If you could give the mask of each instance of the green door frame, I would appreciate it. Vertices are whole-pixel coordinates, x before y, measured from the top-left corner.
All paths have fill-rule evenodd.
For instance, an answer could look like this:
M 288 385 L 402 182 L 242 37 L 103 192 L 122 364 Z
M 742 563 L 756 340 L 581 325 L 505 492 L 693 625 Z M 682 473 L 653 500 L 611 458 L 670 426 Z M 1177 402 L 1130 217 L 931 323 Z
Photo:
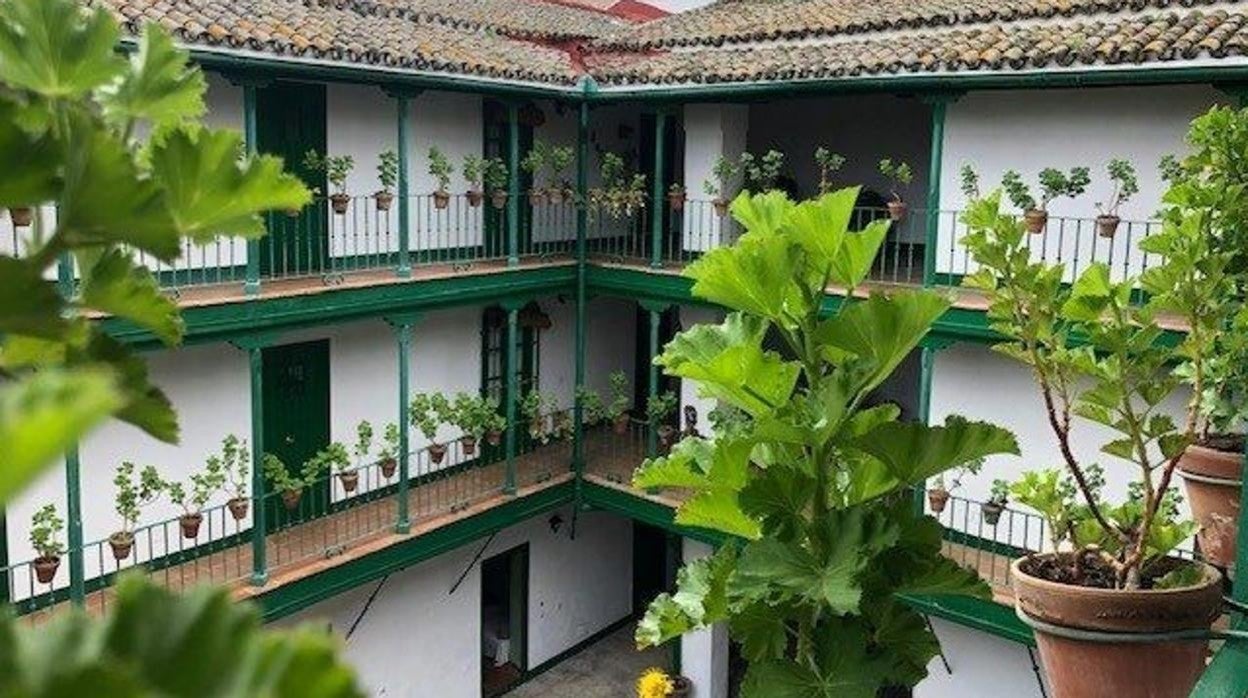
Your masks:
M 509 659 L 520 671 L 522 675 L 528 671 L 529 587 L 530 545 L 526 542 L 496 554 L 482 561 L 480 570 L 484 571 L 487 564 L 505 558 L 508 572 L 508 611 Z M 481 589 L 482 602 L 484 593 L 484 583 Z
M 328 445 L 331 436 L 330 347 L 328 338 L 313 341 L 267 347 L 263 351 L 263 403 L 268 406 L 281 406 L 281 409 L 263 409 L 263 439 L 266 451 L 280 457 L 290 472 L 298 475 L 305 460 Z M 329 508 L 331 492 L 329 477 L 324 476 L 316 489 L 305 489 L 299 508 L 293 514 L 285 510 L 276 498 L 269 498 L 266 514 L 272 528 L 278 528 L 297 521 L 322 515 Z M 266 481 L 266 492 L 271 490 L 271 483 Z
M 486 100 L 483 104 L 483 158 L 501 158 L 510 172 L 518 168 L 518 163 L 511 163 L 508 145 L 509 129 L 507 104 L 496 100 Z M 484 235 L 485 255 L 492 258 L 503 256 L 507 251 L 505 216 L 487 205 L 484 217 Z M 530 250 L 532 207 L 519 204 L 519 250 Z M 520 160 L 526 157 L 534 144 L 534 128 L 522 119 L 519 123 L 518 135 Z M 530 190 L 533 184 L 533 177 L 520 169 L 520 190 L 522 195 Z

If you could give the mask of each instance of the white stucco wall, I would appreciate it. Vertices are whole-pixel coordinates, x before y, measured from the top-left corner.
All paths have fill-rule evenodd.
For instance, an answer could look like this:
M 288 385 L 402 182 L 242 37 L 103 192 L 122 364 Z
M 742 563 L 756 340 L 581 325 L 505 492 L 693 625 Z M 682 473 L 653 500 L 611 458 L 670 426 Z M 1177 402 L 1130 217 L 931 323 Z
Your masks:
M 962 234 L 953 211 L 962 209 L 966 200 L 960 189 L 959 170 L 967 163 L 978 171 L 984 191 L 997 187 L 1005 170 L 1016 169 L 1036 192 L 1035 178 L 1040 170 L 1051 165 L 1064 171 L 1079 164 L 1090 168 L 1093 181 L 1085 194 L 1075 199 L 1062 199 L 1051 203 L 1049 231 L 1043 236 L 1032 236 L 1033 256 L 1050 260 L 1110 260 L 1116 276 L 1137 271 L 1144 260 L 1135 246 L 1145 231 L 1143 223 L 1135 223 L 1128 236 L 1127 221 L 1143 222 L 1153 217 L 1165 188 L 1156 166 L 1164 154 L 1182 154 L 1189 121 L 1225 97 L 1207 85 L 1101 88 L 1031 91 L 972 92 L 949 105 L 946 119 L 941 184 L 941 221 L 936 270 L 963 273 L 972 268 L 962 248 L 951 246 Z M 1060 221 L 1061 216 L 1092 220 L 1097 214 L 1095 204 L 1108 198 L 1113 189 L 1104 168 L 1113 158 L 1124 158 L 1135 164 L 1139 177 L 1140 192 L 1121 208 L 1124 225 L 1112 241 L 1098 238 L 1090 222 Z
M 1000 695 L 1007 692 L 1013 698 L 1041 698 L 1048 694 L 1041 688 L 1026 646 L 936 618 L 931 618 L 930 623 L 940 642 L 944 658 L 949 663 L 948 670 L 940 656 L 934 658 L 928 668 L 928 676 L 915 689 L 915 698 L 963 698 L 967 696 L 985 696 Z
M 709 628 L 685 634 L 680 638 L 681 648 L 681 674 L 690 679 L 694 687 L 692 698 L 726 698 L 728 693 L 729 636 L 727 623 L 719 623 Z M 714 552 L 710 545 L 686 538 L 682 540 L 682 558 L 686 563 L 710 556 Z
M 586 355 L 587 366 L 586 379 L 587 387 L 596 391 L 605 398 L 609 395 L 609 373 L 621 370 L 627 374 L 631 385 L 635 385 L 635 372 L 636 334 L 639 330 L 636 320 L 636 304 L 632 301 L 617 298 L 601 297 L 592 300 L 587 312 Z
M 392 575 L 382 586 L 371 607 L 346 644 L 346 659 L 355 667 L 369 694 L 395 697 L 475 698 L 480 695 L 481 629 L 480 616 L 481 580 L 480 563 L 471 564 L 484 541 L 475 541 L 456 550 Z M 528 542 L 530 547 L 528 665 L 534 668 L 631 613 L 632 525 L 629 520 L 602 513 L 580 513 L 574 541 L 570 534 L 571 510 L 558 511 L 564 523 L 557 534 L 549 530 L 549 513 L 504 530 L 489 543 L 481 560 Z M 307 622 L 327 626 L 341 635 L 354 623 L 377 584 L 368 584 L 315 606 L 279 623 L 285 625 Z M 448 592 L 469 565 L 471 569 L 453 595 Z
M 697 428 L 702 435 L 709 435 L 711 431 L 711 425 L 708 414 L 716 407 L 716 400 L 700 396 L 698 382 L 687 379 L 682 379 L 680 400 L 681 410 L 681 425 L 684 426 L 683 408 L 688 405 L 696 407 L 698 414 Z M 680 323 L 683 330 L 688 330 L 699 324 L 718 324 L 722 321 L 724 314 L 722 310 L 701 306 L 680 306 Z
M 683 121 L 685 136 L 684 169 L 683 178 L 689 199 L 683 214 L 683 249 L 701 251 L 719 246 L 735 232 L 735 225 L 728 216 L 720 217 L 709 203 L 714 197 L 707 194 L 704 187 L 708 180 L 717 188 L 721 186 L 713 172 L 715 164 L 721 156 L 735 162 L 746 148 L 747 131 L 750 123 L 750 109 L 745 105 L 723 104 L 692 104 L 684 106 Z M 739 173 L 721 195 L 731 197 L 739 190 L 741 178 Z

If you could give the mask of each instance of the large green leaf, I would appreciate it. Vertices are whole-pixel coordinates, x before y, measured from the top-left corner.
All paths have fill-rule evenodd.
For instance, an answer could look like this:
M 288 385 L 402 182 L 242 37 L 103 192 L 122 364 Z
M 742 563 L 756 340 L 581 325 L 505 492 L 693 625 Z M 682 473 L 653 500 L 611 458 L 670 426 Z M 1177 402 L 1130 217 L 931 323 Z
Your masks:
M 747 192 L 740 193 L 730 205 L 730 213 L 745 230 L 747 235 L 760 236 L 771 236 L 780 232 L 796 206 L 783 192 L 774 190 L 762 194 L 752 195 Z
M 169 34 L 158 24 L 146 24 L 139 42 L 139 49 L 131 56 L 131 70 L 124 73 L 122 77 L 99 90 L 99 100 L 106 118 L 118 125 L 127 125 L 130 120 L 147 120 L 157 129 L 201 116 L 205 110 L 203 98 L 206 86 L 202 73 L 189 64 L 189 54 L 176 48 Z
M 0 314 L 0 333 L 31 336 L 54 340 L 65 333 L 68 325 L 61 315 L 63 301 L 53 285 L 42 277 L 41 270 L 21 260 L 0 256 Z
M 86 8 L 75 0 L 7 0 L 0 4 L 0 82 L 16 88 L 29 90 L 53 98 L 79 97 L 108 82 L 120 71 L 124 63 L 116 53 L 119 29 L 103 7 Z
M 149 381 L 146 363 L 126 346 L 101 331 L 93 326 L 86 347 L 71 346 L 67 355 L 68 363 L 78 366 L 94 366 L 105 365 L 114 371 L 124 405 L 115 413 L 117 417 L 141 429 L 157 439 L 170 443 L 177 443 L 179 436 L 179 427 L 176 413 L 166 395 Z
M 112 374 L 104 368 L 69 370 L 48 368 L 0 385 L 0 442 L 3 446 L 4 467 L 0 469 L 0 506 L 27 485 L 45 468 L 55 462 L 74 444 L 124 404 Z
M 786 326 L 792 326 L 793 318 L 801 317 L 809 310 L 798 281 L 802 270 L 800 249 L 788 237 L 779 235 L 747 236 L 733 246 L 717 248 L 707 253 L 685 269 L 684 275 L 695 280 L 692 290 L 694 296 Z
M 0 207 L 27 206 L 54 199 L 60 183 L 59 167 L 61 160 L 61 150 L 49 132 L 32 134 L 22 129 L 18 122 L 18 108 L 0 97 L 0 163 L 4 163 L 5 171 L 0 180 Z
M 350 668 L 335 656 L 341 648 L 333 636 L 318 630 L 262 631 L 258 615 L 250 605 L 233 603 L 225 589 L 206 588 L 177 596 L 133 575 L 120 582 L 108 614 L 100 620 L 75 609 L 39 627 L 20 626 L 9 616 L 0 621 L 0 686 L 0 695 L 51 698 L 92 695 L 105 698 L 160 695 L 172 698 L 201 698 L 211 696 L 267 696 L 297 698 L 343 698 L 363 695 Z
M 85 306 L 130 320 L 147 329 L 167 345 L 173 345 L 180 341 L 183 331 L 183 324 L 176 304 L 161 291 L 156 280 L 148 269 L 135 265 L 127 254 L 118 249 L 111 249 L 102 255 L 85 276 L 81 291 L 81 303 Z
M 815 648 L 813 668 L 787 659 L 773 659 L 751 664 L 742 685 L 742 698 L 874 698 L 893 669 L 887 656 L 872 653 L 870 638 L 862 623 L 854 620 L 833 618 L 824 621 L 813 632 Z
M 991 598 L 991 590 L 987 583 L 974 571 L 963 567 L 952 560 L 942 556 L 929 556 L 921 560 L 916 560 L 907 570 L 894 591 L 898 593 L 918 595 L 958 595 L 982 598 Z
M 884 241 L 890 228 L 890 221 L 885 219 L 871 222 L 860 232 L 846 234 L 841 249 L 841 254 L 834 258 L 830 280 L 832 284 L 846 288 L 855 288 L 861 285 L 869 273 L 874 263 L 880 247 Z
M 859 187 L 850 187 L 826 194 L 814 199 L 800 203 L 789 215 L 784 225 L 784 231 L 805 250 L 810 264 L 821 273 L 830 267 L 840 255 L 860 189 Z
M 677 524 L 714 530 L 730 535 L 752 540 L 757 539 L 762 535 L 761 527 L 757 521 L 744 512 L 741 506 L 738 493 L 724 489 L 703 491 L 691 497 L 678 507 L 674 519 Z
M 866 392 L 878 387 L 917 346 L 933 324 L 951 305 L 948 299 L 933 291 L 919 290 L 898 292 L 891 295 L 873 294 L 866 300 L 852 303 L 837 314 L 823 321 L 819 329 L 819 339 L 827 345 L 865 360 L 870 368 L 855 392 Z
M 726 619 L 729 611 L 728 605 L 727 586 L 736 558 L 733 546 L 722 546 L 714 555 L 685 564 L 677 574 L 677 591 L 673 594 L 662 593 L 652 601 L 635 631 L 635 639 L 639 648 L 656 646 L 685 633 Z
M 224 234 L 251 237 L 263 235 L 265 230 L 261 213 L 273 210 L 297 210 L 311 201 L 311 194 L 298 177 L 284 172 L 281 158 L 261 156 L 240 160 L 243 144 L 237 131 L 200 128 L 178 128 L 168 133 L 151 147 L 151 164 L 156 180 L 164 187 L 175 231 L 202 243 Z
M 996 454 L 1020 454 L 1014 435 L 1005 429 L 983 422 L 973 422 L 957 416 L 949 416 L 943 426 L 929 426 L 917 423 L 890 422 L 879 425 L 854 442 L 854 446 L 884 463 L 895 477 L 905 483 L 913 484 L 970 461 Z
M 742 655 L 750 662 L 754 662 L 783 657 L 789 643 L 788 631 L 785 626 L 786 614 L 774 606 L 763 603 L 750 603 L 733 612 L 730 619 L 730 632 L 732 637 L 741 644 Z

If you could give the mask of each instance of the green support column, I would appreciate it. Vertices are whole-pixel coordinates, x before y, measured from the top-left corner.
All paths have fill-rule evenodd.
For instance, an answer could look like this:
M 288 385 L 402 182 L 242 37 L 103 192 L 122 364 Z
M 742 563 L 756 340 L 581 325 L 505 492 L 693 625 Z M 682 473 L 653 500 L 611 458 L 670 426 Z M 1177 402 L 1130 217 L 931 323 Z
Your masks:
M 504 306 L 507 312 L 507 322 L 505 364 L 507 387 L 505 395 L 507 425 L 505 449 L 506 455 L 506 470 L 504 488 L 505 493 L 511 495 L 516 493 L 516 471 L 515 460 L 517 448 L 517 406 L 519 395 L 519 387 L 516 370 L 518 358 L 517 346 L 518 342 L 518 318 L 519 304 L 507 302 Z
M 939 339 L 927 339 L 920 348 L 920 367 L 917 406 L 917 421 L 925 425 L 930 424 L 931 389 L 934 372 L 934 360 L 937 352 L 949 346 L 949 342 Z M 925 501 L 924 487 L 919 487 L 914 493 L 915 508 L 920 512 L 924 511 Z
M 398 167 L 397 186 L 399 226 L 398 233 L 398 256 L 396 274 L 399 278 L 411 278 L 410 245 L 410 192 L 409 169 L 409 94 L 399 93 L 394 95 L 396 104 Z
M 651 359 L 649 363 L 648 399 L 653 399 L 658 395 L 659 369 L 653 360 L 659 353 L 659 337 L 662 308 L 642 304 L 648 310 L 649 318 L 649 355 Z M 657 429 L 656 425 L 647 423 L 647 456 L 652 458 L 656 456 L 658 451 Z
M 263 587 L 268 578 L 265 540 L 267 533 L 266 510 L 264 498 L 266 486 L 262 465 L 264 452 L 263 431 L 264 426 L 263 411 L 263 351 L 261 345 L 256 344 L 248 347 L 250 398 L 251 413 L 252 501 L 253 518 L 251 535 L 252 563 L 251 585 Z
M 10 589 L 11 575 L 9 571 L 9 560 L 7 530 L 7 514 L 4 508 L 0 505 L 0 570 L 3 570 L 3 576 L 0 576 L 0 604 L 8 603 L 10 599 Z
M 663 230 L 666 208 L 664 204 L 665 200 L 664 183 L 665 136 L 667 115 L 665 111 L 659 110 L 655 115 L 655 131 L 654 166 L 652 176 L 651 233 L 651 267 L 658 268 L 663 266 L 662 258 Z
M 508 266 L 519 266 L 520 196 L 520 144 L 519 105 L 514 102 L 507 103 L 508 137 L 507 147 L 509 172 L 508 187 L 509 195 L 507 205 L 507 228 Z
M 74 445 L 65 453 L 66 499 L 66 520 L 69 578 L 69 598 L 75 605 L 82 606 L 85 602 L 85 586 L 81 500 L 80 466 L 78 446 Z
M 588 219 L 587 211 L 589 141 L 589 105 L 581 102 L 579 113 L 577 139 L 577 180 L 578 204 L 576 213 L 577 235 L 576 251 L 577 265 L 575 333 L 575 385 L 573 461 L 572 466 L 577 478 L 578 488 L 585 466 L 583 423 L 583 403 L 581 394 L 585 381 L 586 317 L 587 292 L 586 245 Z
M 937 94 L 926 97 L 925 101 L 931 105 L 931 132 L 926 209 L 923 284 L 926 288 L 934 285 L 936 277 L 936 262 L 940 207 L 944 130 L 948 103 L 956 101 L 958 94 Z
M 258 152 L 257 92 L 258 84 L 253 81 L 246 81 L 242 83 L 243 95 L 244 127 L 244 137 L 248 154 L 253 155 Z M 246 264 L 244 290 L 246 295 L 251 296 L 257 295 L 260 291 L 260 242 L 258 238 L 247 239 L 246 245 L 247 257 Z
M 399 480 L 397 486 L 397 512 L 395 532 L 399 534 L 408 534 L 411 530 L 409 507 L 410 475 L 410 423 L 408 417 L 408 407 L 410 399 L 410 368 L 412 329 L 420 317 L 418 313 L 411 313 L 387 318 L 395 333 L 398 358 L 398 405 L 399 451 L 398 456 Z

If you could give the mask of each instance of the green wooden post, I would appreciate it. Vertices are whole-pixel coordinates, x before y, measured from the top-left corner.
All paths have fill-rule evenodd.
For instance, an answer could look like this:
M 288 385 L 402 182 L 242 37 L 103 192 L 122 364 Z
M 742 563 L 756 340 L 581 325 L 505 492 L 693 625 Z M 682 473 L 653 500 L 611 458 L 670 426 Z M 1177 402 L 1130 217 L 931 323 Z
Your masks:
M 396 105 L 398 166 L 397 186 L 399 226 L 398 235 L 398 258 L 396 275 L 401 278 L 411 278 L 410 245 L 410 192 L 409 169 L 409 93 L 394 93 Z
M 923 286 L 928 287 L 934 285 L 936 278 L 936 260 L 940 217 L 941 180 L 943 168 L 943 150 L 944 130 L 948 103 L 956 100 L 958 95 L 943 93 L 929 96 L 924 100 L 931 105 L 931 138 L 929 160 L 926 221 L 923 276 Z
M 654 164 L 652 176 L 651 243 L 651 268 L 662 268 L 663 225 L 665 218 L 664 166 L 665 152 L 666 112 L 661 109 L 655 113 L 655 129 Z
M 257 154 L 258 148 L 257 90 L 259 85 L 254 81 L 244 81 L 242 85 L 243 92 L 244 136 L 248 155 Z M 259 238 L 247 239 L 246 246 L 247 255 L 244 288 L 245 295 L 251 296 L 258 295 L 260 291 L 260 259 L 261 255 Z
M 506 467 L 504 489 L 505 494 L 514 495 L 516 491 L 516 467 L 515 462 L 517 447 L 517 406 L 519 395 L 519 386 L 517 377 L 518 313 L 521 304 L 513 301 L 503 304 L 507 314 L 506 348 L 505 355 L 506 385 L 506 407 L 507 429 L 505 437 Z
M 507 212 L 507 238 L 508 252 L 507 265 L 513 267 L 519 265 L 520 197 L 520 144 L 519 105 L 515 102 L 509 102 L 506 107 L 508 123 L 508 139 L 507 146 L 509 170 Z
M 659 337 L 662 308 L 650 306 L 643 306 L 649 311 L 649 366 L 648 399 L 654 399 L 658 394 L 659 370 L 653 359 L 659 354 Z M 649 416 L 647 413 L 647 456 L 653 458 L 658 454 L 657 425 L 649 422 Z
M 266 484 L 262 466 L 264 453 L 263 354 L 263 342 L 248 343 L 249 379 L 251 416 L 252 504 L 253 519 L 251 536 L 252 564 L 251 585 L 262 586 L 268 581 L 266 546 L 267 528 L 265 498 Z
M 66 500 L 66 521 L 69 577 L 70 581 L 69 592 L 70 600 L 76 605 L 81 606 L 85 605 L 85 585 L 81 498 L 80 465 L 78 445 L 74 444 L 65 454 Z
M 397 488 L 397 516 L 395 532 L 399 534 L 408 534 L 411 530 L 409 507 L 410 475 L 410 423 L 408 417 L 408 406 L 410 398 L 410 367 L 412 328 L 419 316 L 414 313 L 388 319 L 396 334 L 398 361 L 398 387 L 399 467 L 399 480 Z
M 573 461 L 572 466 L 577 478 L 577 487 L 579 487 L 585 464 L 584 449 L 583 401 L 581 395 L 585 380 L 586 320 L 587 288 L 587 210 L 589 143 L 589 104 L 581 102 L 579 112 L 577 138 L 577 189 L 579 202 L 576 210 L 577 242 L 576 252 L 577 264 L 575 334 L 575 384 Z
M 4 572 L 0 579 L 0 604 L 8 603 L 10 599 L 10 587 L 12 576 L 9 567 L 10 562 L 7 541 L 7 513 L 4 508 L 0 505 L 0 572 Z

